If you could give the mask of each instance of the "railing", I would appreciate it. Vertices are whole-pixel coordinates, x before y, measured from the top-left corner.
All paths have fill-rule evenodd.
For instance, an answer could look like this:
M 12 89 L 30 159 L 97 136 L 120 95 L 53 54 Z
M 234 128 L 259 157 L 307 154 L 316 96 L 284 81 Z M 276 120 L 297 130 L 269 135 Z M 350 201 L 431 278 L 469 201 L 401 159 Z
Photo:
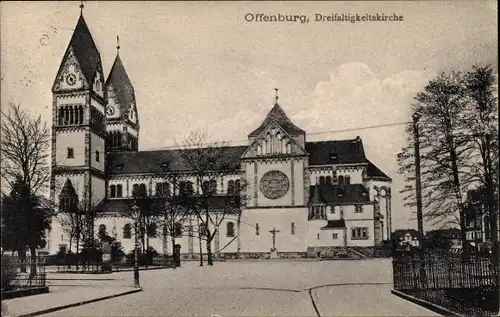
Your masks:
M 23 261 L 20 260 L 18 256 L 14 256 L 2 255 L 2 291 L 14 290 L 46 286 L 46 279 L 45 266 L 44 264 L 45 258 L 38 255 L 34 261 L 29 256 Z
M 394 289 L 415 297 L 429 302 L 449 310 L 455 313 L 470 316 L 484 316 L 497 315 L 499 308 L 498 263 L 494 263 L 490 253 L 437 252 L 425 250 L 421 256 L 416 249 L 408 251 L 396 251 L 393 255 L 393 271 Z

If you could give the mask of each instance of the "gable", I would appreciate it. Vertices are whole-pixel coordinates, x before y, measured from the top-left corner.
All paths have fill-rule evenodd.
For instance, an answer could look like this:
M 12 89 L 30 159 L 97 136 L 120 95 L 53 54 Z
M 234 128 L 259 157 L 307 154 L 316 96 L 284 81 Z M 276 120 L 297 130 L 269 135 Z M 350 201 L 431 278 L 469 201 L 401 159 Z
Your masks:
M 294 156 L 299 155 L 306 155 L 305 149 L 303 149 L 287 131 L 275 121 L 271 121 L 263 130 L 259 136 L 255 139 L 244 154 L 242 158 L 274 156 L 281 155 L 285 156 L 288 155 Z
M 66 91 L 76 90 L 83 89 L 87 89 L 89 86 L 86 80 L 79 62 L 78 61 L 72 47 L 69 47 L 65 56 L 63 59 L 62 63 L 53 86 L 53 92 Z

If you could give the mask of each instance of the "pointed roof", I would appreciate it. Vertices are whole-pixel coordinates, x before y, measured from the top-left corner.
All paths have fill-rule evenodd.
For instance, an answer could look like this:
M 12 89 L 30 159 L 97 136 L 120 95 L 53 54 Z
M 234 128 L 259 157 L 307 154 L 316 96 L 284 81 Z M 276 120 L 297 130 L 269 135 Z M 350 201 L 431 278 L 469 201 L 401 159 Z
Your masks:
M 284 111 L 277 102 L 270 111 L 263 122 L 260 127 L 255 130 L 248 135 L 251 136 L 257 136 L 261 134 L 270 123 L 274 121 L 280 125 L 287 133 L 294 134 L 301 133 L 305 133 L 304 131 L 293 124 Z
M 117 55 L 109 75 L 106 81 L 106 86 L 111 85 L 114 89 L 119 103 L 121 107 L 121 114 L 126 113 L 132 101 L 135 105 L 135 94 L 133 86 L 124 67 L 123 63 L 118 53 Z
M 77 197 L 76 191 L 75 190 L 70 179 L 68 178 L 67 178 L 65 183 L 64 184 L 60 194 L 60 197 L 73 197 L 71 198 Z
M 368 164 L 367 169 L 367 176 L 370 178 L 375 178 L 388 181 L 389 181 L 393 180 L 388 176 L 375 165 L 369 160 L 367 160 Z
M 99 66 L 102 69 L 100 54 L 90 32 L 90 31 L 82 14 L 79 18 L 70 42 L 69 47 L 72 47 L 76 57 L 81 67 L 87 81 L 91 86 L 95 72 Z

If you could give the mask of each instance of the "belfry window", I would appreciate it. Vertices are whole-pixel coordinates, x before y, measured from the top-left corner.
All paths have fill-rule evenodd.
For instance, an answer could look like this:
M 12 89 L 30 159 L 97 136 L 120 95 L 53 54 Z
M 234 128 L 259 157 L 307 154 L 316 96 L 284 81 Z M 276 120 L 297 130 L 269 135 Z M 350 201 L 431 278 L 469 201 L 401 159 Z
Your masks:
M 74 158 L 74 149 L 72 148 L 67 148 L 67 158 Z
M 96 162 L 100 162 L 100 155 L 99 151 L 96 151 L 95 154 L 95 158 Z

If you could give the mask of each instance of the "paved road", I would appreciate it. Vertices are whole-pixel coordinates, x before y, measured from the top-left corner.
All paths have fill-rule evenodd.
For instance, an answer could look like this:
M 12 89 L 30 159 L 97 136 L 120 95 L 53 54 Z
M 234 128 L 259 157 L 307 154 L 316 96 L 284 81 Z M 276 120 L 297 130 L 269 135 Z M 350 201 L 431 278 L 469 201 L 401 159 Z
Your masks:
M 217 262 L 214 267 L 200 267 L 194 262 L 183 263 L 183 267 L 173 270 L 141 271 L 142 292 L 56 312 L 45 316 L 209 316 L 213 315 L 226 316 L 318 316 L 318 312 L 322 316 L 436 316 L 432 312 L 390 294 L 392 280 L 391 263 L 387 260 L 367 260 L 362 261 L 288 262 Z M 112 273 L 115 283 L 126 285 L 133 277 L 132 272 Z

